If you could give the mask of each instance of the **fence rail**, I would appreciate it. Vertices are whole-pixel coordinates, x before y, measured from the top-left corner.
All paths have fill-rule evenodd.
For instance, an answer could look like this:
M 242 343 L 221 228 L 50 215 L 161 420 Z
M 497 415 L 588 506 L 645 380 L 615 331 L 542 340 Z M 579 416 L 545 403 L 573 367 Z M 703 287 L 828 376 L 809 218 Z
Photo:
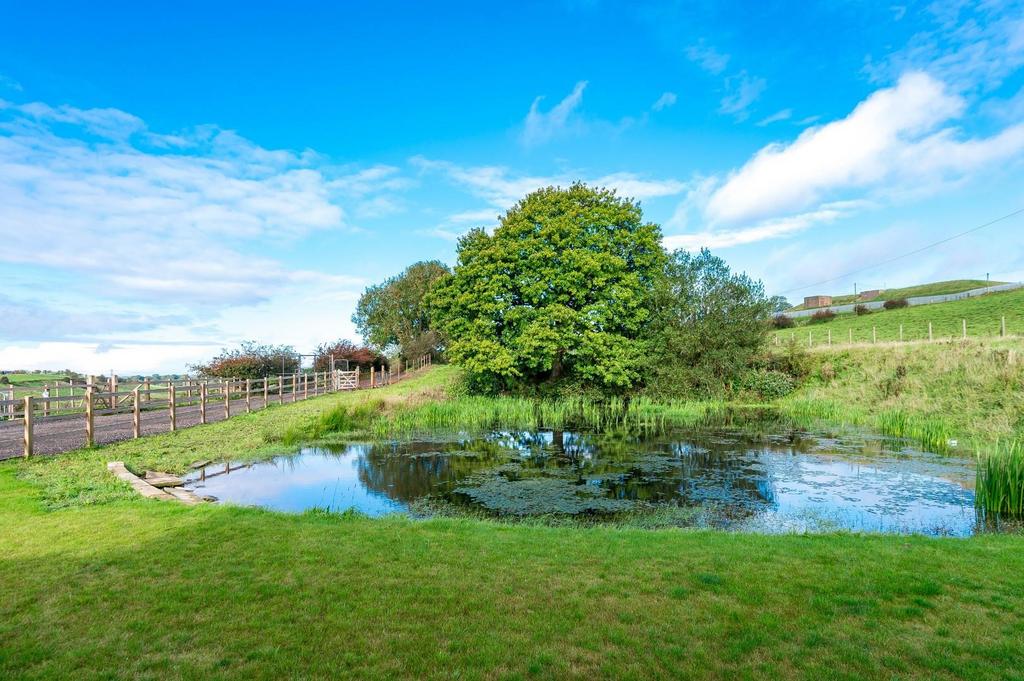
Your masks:
M 37 425 L 82 419 L 86 447 L 96 444 L 97 418 L 131 414 L 132 438 L 143 437 L 143 415 L 166 411 L 166 426 L 169 431 L 178 430 L 180 411 L 198 409 L 198 424 L 209 423 L 215 409 L 226 419 L 241 413 L 250 413 L 255 409 L 302 400 L 333 392 L 383 387 L 402 379 L 408 374 L 432 363 L 428 355 L 392 368 L 370 368 L 367 379 L 363 379 L 362 370 L 297 373 L 253 379 L 203 379 L 193 378 L 152 382 L 148 378 L 128 390 L 119 385 L 116 375 L 101 383 L 92 378 L 82 383 L 68 382 L 54 385 L 54 394 L 50 394 L 50 385 L 45 385 L 41 396 L 30 395 L 15 399 L 13 385 L 0 393 L 0 422 L 20 421 L 23 426 L 21 454 L 26 457 L 35 453 Z M 0 449 L 0 460 L 11 454 Z M 8 430 L 14 423 L 0 424 Z
M 859 345 L 883 343 L 926 342 L 975 339 L 980 338 L 1006 338 L 1015 336 L 1007 331 L 1006 316 L 998 318 L 998 326 L 981 325 L 986 329 L 994 329 L 995 333 L 977 333 L 977 322 L 973 329 L 966 318 L 961 319 L 956 331 L 951 333 L 936 333 L 933 323 L 929 321 L 914 325 L 909 324 L 887 325 L 883 330 L 887 330 L 893 337 L 881 337 L 876 324 L 869 327 L 848 328 L 843 332 L 833 333 L 827 322 L 819 326 L 806 326 L 800 329 L 792 329 L 786 334 L 782 331 L 776 331 L 772 342 L 777 346 L 782 345 L 782 335 L 788 335 L 788 342 L 802 344 L 809 348 L 838 345 Z

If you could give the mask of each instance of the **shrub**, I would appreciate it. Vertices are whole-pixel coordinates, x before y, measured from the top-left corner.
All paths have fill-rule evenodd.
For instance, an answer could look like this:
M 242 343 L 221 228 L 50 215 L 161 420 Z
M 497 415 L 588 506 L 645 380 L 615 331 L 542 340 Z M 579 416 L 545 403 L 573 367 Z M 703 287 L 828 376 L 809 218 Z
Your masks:
M 776 329 L 785 329 L 794 327 L 796 323 L 793 318 L 784 314 L 778 314 L 773 317 L 772 324 Z
M 862 304 L 858 304 L 853 308 L 856 315 L 861 316 L 871 314 L 871 309 L 866 305 Z
M 809 323 L 815 324 L 828 322 L 833 320 L 836 316 L 836 313 L 830 309 L 822 309 L 813 313 L 809 319 Z
M 334 342 L 321 344 L 316 350 L 313 368 L 317 371 L 329 371 L 331 364 L 331 356 L 335 357 L 335 369 L 354 369 L 358 367 L 363 370 L 367 370 L 371 367 L 381 367 L 385 365 L 384 357 L 376 350 L 367 346 L 360 346 L 346 339 L 342 339 Z
M 755 393 L 766 399 L 776 399 L 786 396 L 795 389 L 795 382 L 792 377 L 780 371 L 768 369 L 757 369 L 746 372 L 741 382 L 742 389 Z
M 884 302 L 883 306 L 886 310 L 890 310 L 903 308 L 908 307 L 909 303 L 905 298 L 898 299 L 888 300 Z
M 10 379 L 5 375 L 1 376 L 0 377 L 0 385 L 6 385 L 10 384 Z

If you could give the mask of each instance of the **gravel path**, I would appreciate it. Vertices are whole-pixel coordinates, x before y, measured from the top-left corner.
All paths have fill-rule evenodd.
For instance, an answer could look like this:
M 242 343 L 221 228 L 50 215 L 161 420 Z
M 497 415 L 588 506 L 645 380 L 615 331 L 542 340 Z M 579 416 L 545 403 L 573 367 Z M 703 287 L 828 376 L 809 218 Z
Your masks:
M 38 418 L 33 425 L 34 455 L 55 454 L 73 450 L 85 446 L 85 424 L 84 415 L 76 414 L 62 417 Z M 115 414 L 96 416 L 94 420 L 94 444 L 107 444 L 133 438 L 133 417 L 130 412 L 125 414 Z M 23 441 L 24 425 L 21 420 L 11 421 L 0 421 L 0 461 L 22 456 L 24 449 Z M 141 423 L 142 435 L 150 435 L 170 431 L 169 411 L 165 408 L 142 412 Z M 200 410 L 198 405 L 177 407 L 176 412 L 176 424 L 178 430 L 200 424 Z M 207 406 L 207 423 L 225 420 L 223 403 L 210 401 Z M 245 414 L 245 398 L 231 401 L 231 415 Z M 261 393 L 251 398 L 253 411 L 264 408 L 263 397 Z M 294 395 L 284 395 L 284 404 L 302 399 L 301 393 Z M 268 401 L 272 405 L 278 403 L 277 396 L 271 395 Z M 368 379 L 360 384 L 359 389 L 369 388 Z

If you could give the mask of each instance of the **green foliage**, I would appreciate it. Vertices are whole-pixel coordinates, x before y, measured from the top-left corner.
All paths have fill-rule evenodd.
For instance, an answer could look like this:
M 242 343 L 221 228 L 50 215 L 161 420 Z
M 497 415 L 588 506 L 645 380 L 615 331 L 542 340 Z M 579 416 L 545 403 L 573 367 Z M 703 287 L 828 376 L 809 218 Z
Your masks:
M 768 304 L 772 313 L 777 314 L 783 313 L 792 307 L 791 303 L 783 296 L 777 295 L 770 298 L 769 297 Z
M 293 346 L 281 345 L 277 346 L 260 344 L 254 341 L 244 341 L 239 349 L 223 350 L 207 364 L 193 365 L 192 369 L 205 376 L 223 378 L 259 379 L 268 376 L 297 373 L 300 367 L 299 358 Z
M 329 371 L 331 366 L 331 360 L 333 356 L 335 363 L 335 368 L 343 370 L 347 368 L 353 370 L 358 367 L 364 369 L 383 366 L 385 362 L 384 358 L 378 351 L 366 346 L 359 346 L 347 339 L 341 339 L 331 343 L 321 344 L 316 350 L 314 362 L 314 371 Z
M 1024 441 L 1015 441 L 1005 445 L 996 446 L 993 451 L 979 455 L 976 482 L 976 503 L 978 507 L 989 513 L 1020 518 L 1024 517 Z
M 645 360 L 643 339 L 650 321 L 650 295 L 666 261 L 657 225 L 643 222 L 639 205 L 610 191 L 577 183 L 566 189 L 550 187 L 528 195 L 502 217 L 493 235 L 475 229 L 460 240 L 458 264 L 452 277 L 439 281 L 432 297 L 437 323 L 448 340 L 448 356 L 465 369 L 474 389 L 489 391 L 523 388 L 568 377 L 580 379 L 610 392 L 623 391 L 643 378 Z
M 765 298 L 761 283 L 741 274 L 732 273 L 724 261 L 705 249 L 695 255 L 680 250 L 671 255 L 663 277 L 658 280 L 654 300 L 655 315 L 649 347 L 650 393 L 661 395 L 717 395 L 741 376 L 764 345 L 771 313 L 771 302 Z
M 837 316 L 833 310 L 829 309 L 823 309 L 815 312 L 811 315 L 808 321 L 809 324 L 816 324 L 830 322 Z
M 415 263 L 399 274 L 378 285 L 367 288 L 359 300 L 352 319 L 366 342 L 379 349 L 396 349 L 403 357 L 417 357 L 430 353 L 435 353 L 441 348 L 441 340 L 431 321 L 431 314 L 426 298 L 431 289 L 440 281 L 450 276 L 450 272 L 446 265 L 438 261 L 425 261 Z
M 772 324 L 775 329 L 785 329 L 794 327 L 796 324 L 795 320 L 791 317 L 784 314 L 776 314 L 772 320 Z
M 762 398 L 770 400 L 783 397 L 793 392 L 796 386 L 794 379 L 789 375 L 777 370 L 755 369 L 745 373 L 741 382 L 741 387 L 745 390 L 756 394 Z
M 862 316 L 867 315 L 872 313 L 871 309 L 866 305 L 862 304 L 858 304 L 853 307 L 854 313 L 858 316 Z

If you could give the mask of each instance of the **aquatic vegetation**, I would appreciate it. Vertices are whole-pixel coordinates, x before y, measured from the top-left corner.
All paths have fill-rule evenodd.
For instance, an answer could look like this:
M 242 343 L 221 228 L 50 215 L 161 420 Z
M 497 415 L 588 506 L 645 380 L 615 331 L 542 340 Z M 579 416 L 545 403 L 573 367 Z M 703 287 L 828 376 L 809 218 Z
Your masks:
M 1015 441 L 1006 445 L 998 446 L 988 453 L 979 455 L 975 495 L 977 506 L 985 512 L 989 513 L 1014 517 L 1024 517 L 1024 441 Z
M 461 486 L 453 490 L 455 494 L 462 495 L 484 508 L 500 514 L 518 516 L 553 514 L 575 515 L 601 513 L 615 513 L 635 508 L 636 502 L 628 499 L 616 499 L 605 496 L 605 490 L 591 485 L 579 484 L 574 480 L 561 477 L 531 477 L 513 480 L 509 480 L 500 475 L 493 475 L 474 485 Z

